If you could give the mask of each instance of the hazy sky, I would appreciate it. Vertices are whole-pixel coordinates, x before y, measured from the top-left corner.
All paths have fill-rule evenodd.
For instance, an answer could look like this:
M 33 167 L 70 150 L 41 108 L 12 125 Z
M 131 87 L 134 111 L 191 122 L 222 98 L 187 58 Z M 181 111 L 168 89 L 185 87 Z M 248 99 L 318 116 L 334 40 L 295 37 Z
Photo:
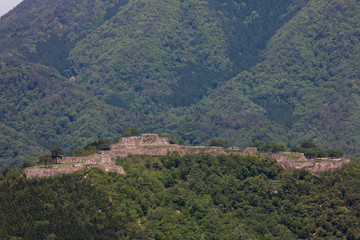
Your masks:
M 18 4 L 23 1 L 21 0 L 0 0 L 0 16 L 4 15 L 5 14 L 12 9 Z

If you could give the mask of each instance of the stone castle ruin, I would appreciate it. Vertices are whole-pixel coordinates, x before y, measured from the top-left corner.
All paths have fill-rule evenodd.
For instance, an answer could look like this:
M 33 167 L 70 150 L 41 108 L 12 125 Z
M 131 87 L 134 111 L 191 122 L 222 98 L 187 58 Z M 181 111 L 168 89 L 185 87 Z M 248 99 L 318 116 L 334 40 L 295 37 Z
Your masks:
M 196 154 L 203 153 L 215 155 L 220 154 L 237 154 L 242 155 L 257 154 L 275 159 L 284 168 L 302 168 L 318 172 L 340 168 L 345 164 L 349 162 L 349 159 L 306 159 L 303 153 L 292 153 L 262 154 L 258 153 L 256 148 L 250 147 L 241 150 L 234 148 L 225 149 L 221 147 L 187 146 L 182 146 L 175 144 L 171 144 L 167 138 L 161 137 L 157 134 L 143 134 L 140 136 L 123 138 L 116 144 L 112 145 L 110 150 L 105 151 L 101 151 L 97 154 L 83 157 L 65 157 L 58 161 L 60 164 L 47 168 L 29 168 L 24 170 L 24 174 L 27 178 L 40 177 L 46 177 L 55 175 L 72 173 L 76 171 L 97 167 L 106 171 L 115 172 L 121 174 L 125 174 L 123 167 L 115 165 L 116 159 L 128 156 L 129 154 L 142 155 L 166 155 L 172 152 L 176 152 L 181 156 L 188 154 Z
M 165 146 L 170 145 L 168 138 L 163 137 L 159 137 L 159 135 L 157 134 L 153 134 L 147 133 L 149 134 L 143 134 L 140 136 L 129 137 L 123 138 L 119 141 L 118 145 L 127 146 Z

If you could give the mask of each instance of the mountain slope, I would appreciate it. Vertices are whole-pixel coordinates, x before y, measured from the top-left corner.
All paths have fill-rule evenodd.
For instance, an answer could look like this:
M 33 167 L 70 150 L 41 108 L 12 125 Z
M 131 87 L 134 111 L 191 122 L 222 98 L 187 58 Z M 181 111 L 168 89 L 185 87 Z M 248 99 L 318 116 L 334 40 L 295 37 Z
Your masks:
M 45 0 L 39 1 L 25 0 L 13 10 L 7 14 L 1 17 L 0 26 L 0 52 L 9 52 L 16 51 L 21 53 L 25 59 L 33 62 L 37 62 L 58 69 L 63 75 L 71 77 L 71 68 L 70 63 L 67 58 L 70 50 L 76 42 L 83 38 L 88 33 L 100 26 L 105 20 L 113 15 L 115 10 L 128 2 L 123 0 L 109 0 L 105 1 L 87 0 L 72 1 L 64 0 L 57 1 Z
M 26 0 L 15 9 L 0 19 L 0 31 L 2 120 L 4 125 L 24 137 L 21 144 L 32 138 L 39 149 L 61 146 L 69 153 L 76 145 L 82 145 L 101 138 L 110 138 L 130 127 L 139 127 L 142 132 L 161 131 L 186 140 L 193 144 L 206 144 L 210 138 L 228 138 L 232 145 L 244 146 L 255 140 L 266 142 L 276 141 L 292 145 L 304 140 L 314 140 L 318 145 L 345 148 L 350 153 L 355 152 L 360 144 L 360 139 L 356 134 L 359 128 L 358 90 L 357 81 L 359 74 L 356 66 L 359 61 L 359 3 L 355 1 L 332 0 L 328 1 L 284 0 L 251 1 L 185 0 L 150 1 L 140 0 L 128 1 L 124 0 L 40 1 Z
M 1 103 L 1 119 L 3 124 L 1 134 L 1 140 L 8 143 L 1 151 L 0 157 L 1 161 L 0 168 L 15 166 L 21 166 L 21 162 L 37 160 L 38 156 L 53 147 L 61 147 L 67 155 L 77 146 L 83 146 L 91 141 L 95 141 L 101 138 L 112 139 L 119 131 L 123 131 L 124 114 L 121 110 L 112 108 L 95 98 L 91 92 L 73 83 L 71 63 L 68 59 L 69 52 L 76 43 L 108 19 L 112 17 L 121 6 L 127 3 L 127 1 L 96 1 L 88 0 L 72 2 L 68 1 L 37 1 L 25 0 L 12 11 L 1 18 L 0 23 L 0 47 L 1 55 L 0 59 Z
M 46 149 L 35 142 L 24 134 L 9 127 L 4 124 L 0 124 L 0 159 L 1 157 L 0 165 L 0 169 L 12 167 L 18 167 L 22 166 L 22 163 L 37 159 L 39 155 L 46 153 Z
M 357 80 L 360 76 L 357 64 L 360 58 L 359 43 L 360 4 L 354 1 L 332 0 L 334 1 L 311 1 L 272 38 L 263 54 L 265 60 L 249 71 L 245 71 L 240 74 L 197 105 L 189 115 L 194 115 L 198 112 L 204 113 L 200 120 L 192 118 L 193 123 L 198 126 L 193 129 L 201 129 L 201 124 L 207 124 L 216 135 L 233 138 L 237 142 L 260 140 L 271 141 L 283 140 L 294 144 L 304 140 L 309 139 L 326 146 L 342 147 L 352 151 L 360 145 L 360 141 L 356 133 L 359 128 L 358 113 L 359 89 Z M 260 122 L 253 127 L 247 128 L 248 125 L 240 125 L 246 120 L 250 105 L 243 106 L 244 101 L 250 102 L 255 105 L 257 110 L 249 110 L 253 114 L 258 114 L 265 122 Z M 233 131 L 238 124 L 244 128 L 239 131 Z M 220 112 L 215 106 L 223 101 Z M 260 128 L 261 132 L 254 132 L 254 128 Z M 286 137 L 282 139 L 277 133 Z
M 29 147 L 36 146 L 35 150 L 38 152 L 55 147 L 61 147 L 68 153 L 77 146 L 85 145 L 90 141 L 94 141 L 100 138 L 107 139 L 111 138 L 122 129 L 121 125 L 113 122 L 125 115 L 117 109 L 113 109 L 90 95 L 82 88 L 70 82 L 66 79 L 60 76 L 58 72 L 42 65 L 23 62 L 12 58 L 2 58 L 0 62 L 0 95 L 1 105 L 0 110 L 1 114 L 0 119 L 3 124 L 18 132 L 19 135 L 25 135 L 21 143 L 24 144 L 27 138 L 32 140 L 27 143 Z M 31 161 L 35 160 L 34 155 L 27 152 L 27 147 L 16 154 L 24 160 L 24 156 L 32 156 L 25 160 Z M 12 155 L 2 154 L 1 158 L 9 162 Z M 9 148 L 15 149 L 16 145 Z
M 196 1 L 148 1 L 139 0 L 130 2 L 112 18 L 75 46 L 70 55 L 70 59 L 75 63 L 78 83 L 91 89 L 98 95 L 102 96 L 108 104 L 132 109 L 136 111 L 150 111 L 155 105 L 172 104 L 189 104 L 192 98 L 198 100 L 204 95 L 202 88 L 209 87 L 217 81 L 209 79 L 209 75 L 228 69 L 230 64 L 227 58 L 226 47 L 222 30 L 217 26 L 217 19 L 211 14 L 206 2 Z M 196 79 L 193 83 L 183 77 L 181 71 L 196 70 L 210 73 L 205 74 L 206 79 Z M 194 90 L 199 86 L 198 91 Z
M 78 43 L 71 52 L 70 57 L 75 66 L 75 71 L 78 83 L 89 88 L 111 105 L 128 108 L 146 114 L 156 112 L 155 107 L 166 110 L 168 106 L 186 106 L 196 103 L 212 89 L 223 83 L 239 71 L 248 68 L 260 61 L 259 52 L 276 30 L 300 9 L 304 1 L 293 0 L 273 1 L 244 1 L 240 3 L 233 1 L 208 1 L 188 0 L 182 1 L 176 0 L 155 2 L 138 0 L 129 2 L 113 17 Z

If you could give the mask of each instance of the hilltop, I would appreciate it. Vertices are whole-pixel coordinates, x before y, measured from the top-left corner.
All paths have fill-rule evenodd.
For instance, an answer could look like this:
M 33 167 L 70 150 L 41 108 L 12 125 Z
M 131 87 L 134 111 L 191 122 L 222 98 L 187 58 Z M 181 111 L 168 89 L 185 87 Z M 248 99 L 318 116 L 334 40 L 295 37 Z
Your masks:
M 282 168 L 275 159 L 258 153 L 242 154 L 239 149 L 204 148 L 200 151 L 233 151 L 240 154 L 217 154 L 213 152 L 182 155 L 172 152 L 162 155 L 146 155 L 132 154 L 117 158 L 115 166 L 122 169 L 124 174 L 99 169 L 98 165 L 109 166 L 104 152 L 98 155 L 88 156 L 88 160 L 97 159 L 96 164 L 90 162 L 58 164 L 58 168 L 37 168 L 41 171 L 56 170 L 68 164 L 68 169 L 76 169 L 76 165 L 82 165 L 81 171 L 44 178 L 32 177 L 26 179 L 20 177 L 21 169 L 8 169 L 0 175 L 0 238 L 45 239 L 57 238 L 66 239 L 92 238 L 101 239 L 232 239 L 324 239 L 335 238 L 358 239 L 360 235 L 359 186 L 360 163 L 357 158 L 337 170 L 313 173 L 304 169 Z M 122 151 L 146 151 L 154 153 L 160 149 L 171 148 L 171 144 L 164 144 L 164 140 L 154 135 L 146 135 L 142 137 L 125 138 L 113 149 L 108 152 Z M 279 153 L 283 158 L 293 159 L 295 164 L 303 164 L 309 166 L 309 161 L 294 153 Z M 162 145 L 155 145 L 154 139 L 159 141 Z M 190 147 L 188 151 L 199 148 Z M 104 162 L 100 163 L 101 156 Z
M 350 159 L 330 159 L 326 158 L 318 159 L 307 159 L 303 153 L 298 153 L 284 152 L 273 154 L 258 153 L 256 148 L 250 147 L 243 150 L 236 148 L 225 149 L 221 147 L 209 147 L 199 146 L 195 147 L 187 146 L 182 146 L 175 144 L 170 144 L 169 138 L 161 137 L 157 134 L 143 134 L 138 137 L 127 137 L 123 138 L 116 144 L 112 145 L 110 150 L 102 150 L 97 154 L 84 157 L 66 157 L 59 159 L 58 164 L 46 167 L 33 167 L 24 170 L 24 176 L 28 178 L 41 177 L 45 177 L 64 174 L 69 174 L 77 171 L 94 168 L 98 168 L 102 169 L 106 172 L 116 172 L 120 174 L 125 174 L 122 167 L 116 165 L 117 160 L 133 155 L 138 155 L 146 157 L 155 156 L 167 156 L 173 153 L 179 156 L 200 154 L 221 155 L 253 155 L 251 154 L 259 155 L 276 160 L 278 164 L 284 168 L 293 168 L 310 170 L 316 172 L 320 172 L 342 168 L 347 163 L 349 163 Z

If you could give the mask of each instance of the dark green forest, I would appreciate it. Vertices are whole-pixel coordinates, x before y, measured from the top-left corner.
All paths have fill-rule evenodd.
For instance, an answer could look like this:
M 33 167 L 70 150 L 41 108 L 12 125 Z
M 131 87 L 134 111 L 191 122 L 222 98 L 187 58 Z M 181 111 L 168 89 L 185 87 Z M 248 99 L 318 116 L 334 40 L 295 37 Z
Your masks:
M 125 168 L 126 174 L 106 173 L 98 169 L 61 176 L 42 179 L 25 179 L 20 176 L 22 169 L 8 169 L 0 175 L 0 239 L 279 239 L 360 239 L 360 163 L 357 158 L 341 170 L 325 172 L 316 175 L 305 170 L 283 169 L 273 160 L 255 155 L 242 156 L 236 155 L 219 155 L 215 156 L 203 154 L 179 156 L 176 152 L 166 156 L 148 156 L 134 155 L 116 161 Z
M 360 2 L 355 0 L 134 0 L 25 0 L 0 19 L 0 239 L 286 239 L 360 239 L 360 159 L 360 92 L 359 82 L 360 42 Z M 258 155 L 187 155 L 180 157 L 176 152 L 163 156 L 131 156 L 115 159 L 127 174 L 106 173 L 97 168 L 68 175 L 39 179 L 25 179 L 20 166 L 29 166 L 40 160 L 52 164 L 50 149 L 58 149 L 61 155 L 86 156 L 108 148 L 122 136 L 156 132 L 162 136 L 172 136 L 170 141 L 187 145 L 258 147 L 260 152 L 299 151 L 310 157 L 351 157 L 352 161 L 342 169 L 315 174 L 306 170 L 282 169 L 274 160 Z
M 58 0 L 26 0 L 0 19 L 0 168 L 19 167 L 26 161 L 37 161 L 38 157 L 54 147 L 61 147 L 67 156 L 77 147 L 85 148 L 88 143 L 123 136 L 127 128 L 139 128 L 141 133 L 161 132 L 192 145 L 206 145 L 212 139 L 225 139 L 229 146 L 244 147 L 259 140 L 262 144 L 280 143 L 289 147 L 310 140 L 325 149 L 342 149 L 347 156 L 359 156 L 360 139 L 358 135 L 360 108 L 358 88 L 360 52 L 359 45 L 360 2 L 355 0 L 259 0 L 255 1 L 245 0 L 169 0 L 165 1 L 123 0 Z

